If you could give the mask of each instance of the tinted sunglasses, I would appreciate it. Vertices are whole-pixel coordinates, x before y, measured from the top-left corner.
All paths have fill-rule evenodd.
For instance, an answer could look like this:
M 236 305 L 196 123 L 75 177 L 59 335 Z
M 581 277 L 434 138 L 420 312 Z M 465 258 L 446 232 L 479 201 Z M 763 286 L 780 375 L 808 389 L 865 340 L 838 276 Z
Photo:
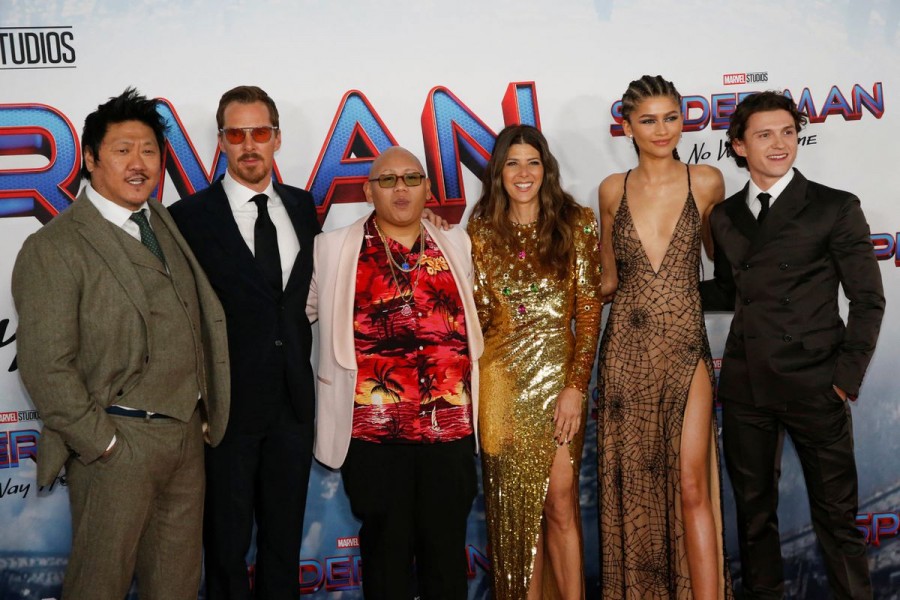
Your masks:
M 244 142 L 248 131 L 253 141 L 257 143 L 265 143 L 271 140 L 275 131 L 280 128 L 272 126 L 260 126 L 258 127 L 228 128 L 219 129 L 219 131 L 229 143 L 237 145 Z
M 376 178 L 369 179 L 370 182 L 378 182 L 379 187 L 384 188 L 392 188 L 396 186 L 398 180 L 402 178 L 404 184 L 410 187 L 416 187 L 422 184 L 425 177 L 422 173 L 413 172 L 401 175 L 393 174 L 384 174 Z

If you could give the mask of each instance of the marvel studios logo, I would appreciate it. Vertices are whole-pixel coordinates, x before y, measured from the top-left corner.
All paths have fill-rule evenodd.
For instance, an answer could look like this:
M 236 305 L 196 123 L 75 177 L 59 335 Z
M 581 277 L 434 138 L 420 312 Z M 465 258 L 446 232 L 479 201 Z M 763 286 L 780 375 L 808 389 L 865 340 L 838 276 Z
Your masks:
M 768 81 L 768 72 L 748 72 L 744 73 L 739 73 L 723 74 L 723 81 L 724 85 L 733 85 L 753 83 L 763 83 Z
M 18 411 L 0 412 L 0 424 L 4 424 L 15 423 L 23 421 L 30 421 L 39 419 L 38 411 L 34 410 L 27 410 L 25 411 Z
M 43 26 L 39 27 L 0 27 L 0 70 L 76 68 L 75 38 L 72 26 Z

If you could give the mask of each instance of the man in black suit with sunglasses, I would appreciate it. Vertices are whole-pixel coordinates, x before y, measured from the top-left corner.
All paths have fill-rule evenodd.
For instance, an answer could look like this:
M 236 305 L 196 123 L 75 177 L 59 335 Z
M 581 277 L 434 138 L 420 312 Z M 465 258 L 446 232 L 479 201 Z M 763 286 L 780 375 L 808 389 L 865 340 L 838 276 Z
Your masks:
M 223 441 L 215 448 L 206 449 L 206 510 L 204 528 L 207 600 L 230 600 L 299 598 L 299 555 L 312 451 L 314 416 L 314 380 L 310 362 L 311 330 L 305 311 L 312 269 L 313 238 L 320 232 L 314 201 L 309 192 L 273 181 L 274 155 L 282 143 L 277 108 L 266 92 L 255 86 L 239 86 L 223 94 L 216 113 L 219 149 L 227 158 L 227 173 L 208 188 L 171 206 L 171 213 L 217 292 L 226 314 L 232 380 L 231 413 Z M 257 525 L 255 583 L 251 594 L 245 557 L 250 544 L 254 517 Z

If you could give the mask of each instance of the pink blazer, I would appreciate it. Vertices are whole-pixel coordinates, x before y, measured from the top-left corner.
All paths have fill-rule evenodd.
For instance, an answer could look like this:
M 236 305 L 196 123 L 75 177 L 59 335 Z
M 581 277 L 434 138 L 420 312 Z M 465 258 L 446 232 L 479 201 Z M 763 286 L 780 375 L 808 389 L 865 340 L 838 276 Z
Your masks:
M 357 374 L 353 326 L 355 291 L 358 258 L 368 215 L 348 226 L 315 237 L 314 268 L 306 310 L 310 323 L 318 322 L 317 414 L 316 419 L 315 458 L 330 468 L 340 468 L 346 457 L 351 437 L 354 396 Z M 479 373 L 478 362 L 483 350 L 483 338 L 473 297 L 473 268 L 470 239 L 462 227 L 457 226 L 449 231 L 441 231 L 424 221 L 426 229 L 447 259 L 461 297 L 465 313 L 469 351 L 472 367 L 471 382 L 473 419 L 477 441 Z

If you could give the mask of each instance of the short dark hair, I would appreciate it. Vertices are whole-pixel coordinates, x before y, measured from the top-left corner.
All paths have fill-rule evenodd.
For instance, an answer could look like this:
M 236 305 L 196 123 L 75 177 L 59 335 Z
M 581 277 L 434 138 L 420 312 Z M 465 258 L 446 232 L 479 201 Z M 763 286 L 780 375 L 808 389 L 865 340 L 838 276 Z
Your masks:
M 98 106 L 96 110 L 88 115 L 85 120 L 81 140 L 82 154 L 89 148 L 95 161 L 99 159 L 100 147 L 110 125 L 131 121 L 138 121 L 148 126 L 153 132 L 159 147 L 161 160 L 165 142 L 166 124 L 164 119 L 156 110 L 157 100 L 148 98 L 141 94 L 133 87 L 129 87 L 119 96 L 110 98 L 107 102 Z M 92 178 L 82 157 L 81 176 L 88 180 Z
M 250 104 L 256 102 L 261 102 L 265 104 L 268 110 L 272 126 L 279 127 L 279 113 L 274 101 L 264 90 L 257 86 L 251 86 L 241 85 L 225 92 L 220 99 L 216 114 L 217 129 L 222 129 L 224 126 L 224 113 L 227 106 L 233 102 L 237 102 L 243 104 Z
M 743 140 L 749 119 L 754 113 L 778 110 L 786 110 L 792 116 L 798 133 L 804 127 L 808 120 L 807 115 L 800 111 L 792 98 L 780 92 L 774 91 L 766 91 L 753 94 L 743 99 L 737 106 L 731 117 L 726 135 L 729 155 L 734 159 L 738 167 L 747 168 L 747 158 L 738 155 L 733 149 L 733 140 Z

